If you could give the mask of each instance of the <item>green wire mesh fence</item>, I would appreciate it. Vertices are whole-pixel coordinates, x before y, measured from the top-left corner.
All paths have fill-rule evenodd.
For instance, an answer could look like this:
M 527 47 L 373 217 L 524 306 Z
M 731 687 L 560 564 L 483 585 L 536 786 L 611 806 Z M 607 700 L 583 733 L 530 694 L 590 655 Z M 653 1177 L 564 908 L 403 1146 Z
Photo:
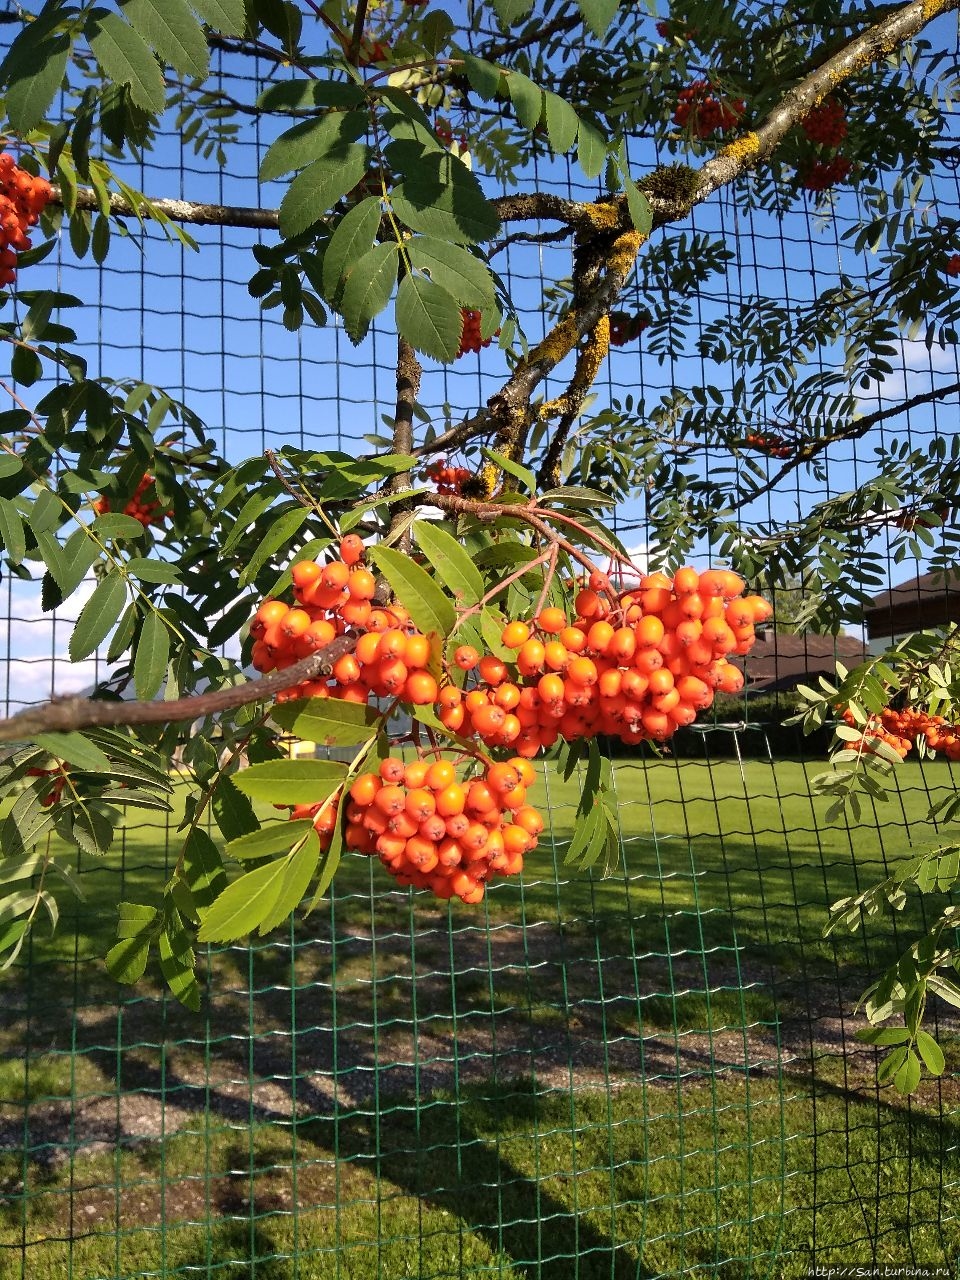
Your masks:
M 113 935 L 117 878 L 127 899 L 176 856 L 177 805 L 164 826 L 148 813 L 131 822 L 108 862 L 82 856 L 76 869 L 86 897 L 49 940 L 36 936 L 4 982 L 0 1082 L 0 1277 L 208 1276 L 226 1280 L 496 1276 L 508 1280 L 647 1280 L 666 1275 L 801 1276 L 817 1265 L 955 1265 L 960 1251 L 960 1120 L 957 1025 L 939 1025 L 948 1071 L 908 1102 L 876 1086 L 876 1052 L 855 1040 L 854 1000 L 920 921 L 908 913 L 853 935 L 822 936 L 829 903 L 878 879 L 904 852 L 931 799 L 958 781 L 948 762 L 904 765 L 895 796 L 855 825 L 828 822 L 810 780 L 823 766 L 815 747 L 752 720 L 690 729 L 673 756 L 625 755 L 615 765 L 623 860 L 614 876 L 572 875 L 563 861 L 580 787 L 543 765 L 538 790 L 550 827 L 520 880 L 498 883 L 479 908 L 454 907 L 393 887 L 368 860 L 348 856 L 323 907 L 259 944 L 209 951 L 203 1013 L 189 1014 L 152 982 L 119 989 L 99 962 Z M 231 459 L 287 442 L 355 449 L 391 408 L 393 335 L 379 332 L 357 350 L 334 328 L 291 335 L 247 296 L 252 233 L 208 227 L 199 256 L 156 242 L 144 259 L 122 242 L 99 268 L 61 248 L 62 285 L 103 303 L 88 354 L 95 367 L 159 383 L 193 405 Z M 721 201 L 694 217 L 736 251 L 721 291 L 696 296 L 702 323 L 735 310 L 761 273 L 779 272 L 786 298 L 855 255 L 841 243 L 842 219 L 820 227 L 801 215 L 779 224 Z M 11 643 L 5 690 L 8 708 L 104 674 L 96 660 L 71 677 L 61 661 L 71 615 L 44 615 L 27 586 L 4 582 Z M 252 135 L 232 145 L 246 160 L 213 179 L 171 135 L 136 176 L 143 191 L 237 204 L 257 204 L 256 163 L 262 140 Z M 658 394 L 690 374 L 686 364 L 637 356 L 639 348 L 611 353 L 605 394 Z M 566 274 L 557 249 L 507 252 L 509 275 L 529 287 L 532 334 L 545 281 Z M 482 403 L 487 376 L 479 359 L 436 375 L 435 403 Z M 571 178 L 554 166 L 537 180 L 569 191 Z M 929 355 L 910 349 L 904 365 L 923 375 Z M 626 542 L 644 537 L 640 519 L 620 528 Z M 924 416 L 918 434 L 941 429 Z

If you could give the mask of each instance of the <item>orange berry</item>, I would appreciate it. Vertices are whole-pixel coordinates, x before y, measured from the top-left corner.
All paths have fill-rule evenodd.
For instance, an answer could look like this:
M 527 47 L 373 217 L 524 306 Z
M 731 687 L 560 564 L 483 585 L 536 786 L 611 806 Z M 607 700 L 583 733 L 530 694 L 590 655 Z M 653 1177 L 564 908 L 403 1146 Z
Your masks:
M 596 621 L 590 628 L 587 634 L 587 647 L 596 654 L 605 654 L 614 636 L 614 629 L 607 621 Z
M 271 599 L 267 599 L 260 606 L 255 616 L 257 620 L 263 623 L 266 628 L 277 626 L 285 617 L 289 611 L 289 607 L 281 601 Z
M 447 835 L 458 841 L 470 826 L 470 818 L 462 811 L 445 818 L 445 830 Z
M 559 608 L 551 607 L 543 610 L 535 620 L 537 625 L 545 634 L 558 635 L 567 625 L 566 617 L 563 610 Z
M 700 576 L 698 571 L 690 567 L 678 569 L 674 576 L 672 584 L 675 594 L 681 597 L 698 591 Z
M 574 685 L 587 686 L 595 684 L 598 679 L 598 673 L 596 665 L 590 657 L 579 656 L 571 660 L 566 671 L 567 677 Z M 598 623 L 594 626 L 606 625 Z
M 562 702 L 564 694 L 564 686 L 562 678 L 555 674 L 548 674 L 541 677 L 537 685 L 538 693 L 545 703 Z
M 464 645 L 457 648 L 454 655 L 454 661 L 459 668 L 466 671 L 475 668 L 480 660 L 480 655 L 474 647 L 468 645 Z
M 507 714 L 501 707 L 491 704 L 487 704 L 476 711 L 472 718 L 474 730 L 483 738 L 494 736 L 503 726 Z
M 463 701 L 463 695 L 460 689 L 453 685 L 445 685 L 439 690 L 437 701 L 441 707 L 450 707 L 457 706 Z
M 638 647 L 643 648 L 658 645 L 663 638 L 665 633 L 664 623 L 658 615 L 648 615 L 641 618 L 635 625 L 634 630 Z
M 437 850 L 432 842 L 416 834 L 406 841 L 405 855 L 408 861 L 419 871 L 425 874 L 431 872 L 437 867 L 439 860 Z
M 458 733 L 464 725 L 466 714 L 463 704 L 443 707 L 438 716 L 442 725 L 451 733 Z
M 399 659 L 380 660 L 374 669 L 377 683 L 388 695 L 399 695 L 405 686 L 409 675 L 406 665 Z
M 376 591 L 376 581 L 372 573 L 362 568 L 355 568 L 348 576 L 347 585 L 350 597 L 356 600 L 372 600 Z
M 501 641 L 504 646 L 510 649 L 519 649 L 530 637 L 530 628 L 524 623 L 517 620 L 508 624 L 504 629 L 501 635 Z
M 403 699 L 415 705 L 429 705 L 436 701 L 438 694 L 438 686 L 436 680 L 428 671 L 418 670 L 408 674 L 403 691 Z
M 382 787 L 377 793 L 374 799 L 374 806 L 388 817 L 396 815 L 405 810 L 406 794 L 401 786 L 389 784 Z
M 544 830 L 544 819 L 537 809 L 530 806 L 523 806 L 514 813 L 514 823 L 530 835 L 537 836 Z
M 389 757 L 380 762 L 379 775 L 384 782 L 393 784 L 401 782 L 404 778 L 406 767 L 401 759 L 394 757 Z
M 328 590 L 340 591 L 347 586 L 351 575 L 348 567 L 340 560 L 329 562 L 322 570 L 320 580 L 323 587 Z
M 526 786 L 532 785 L 536 780 L 536 770 L 529 760 L 523 758 L 515 757 L 506 762 L 517 771 L 520 776 L 520 781 Z
M 380 634 L 379 655 L 381 659 L 398 659 L 405 662 L 406 655 L 407 639 L 406 634 L 397 628 L 390 628 Z
M 341 685 L 347 685 L 355 683 L 360 679 L 361 671 L 360 665 L 354 654 L 350 653 L 341 656 L 333 665 L 332 672 L 334 679 Z
M 467 808 L 477 813 L 491 813 L 500 808 L 500 802 L 497 796 L 487 782 L 477 779 L 472 782 L 468 788 L 466 804 Z
M 583 618 L 595 617 L 600 609 L 600 598 L 594 590 L 584 589 L 577 594 L 575 601 L 575 607 L 578 615 Z
M 587 644 L 587 637 L 585 632 L 579 627 L 565 627 L 559 636 L 560 643 L 568 650 L 573 653 L 578 653 L 583 651 Z
M 644 648 L 637 651 L 634 657 L 633 666 L 635 671 L 647 676 L 664 666 L 664 656 L 655 648 Z
M 619 663 L 628 664 L 632 659 L 637 647 L 638 642 L 635 630 L 629 627 L 622 627 L 615 630 L 614 634 L 607 648 L 607 654 Z
M 430 764 L 425 780 L 425 786 L 434 791 L 443 791 L 456 781 L 456 770 L 449 761 L 439 760 Z
M 348 534 L 340 542 L 339 551 L 341 559 L 347 566 L 353 566 L 362 558 L 364 551 L 364 544 L 361 538 L 355 534 Z
M 321 573 L 321 566 L 313 561 L 302 561 L 293 566 L 291 574 L 294 587 L 302 590 L 311 586 L 319 580 Z
M 517 667 L 522 675 L 528 676 L 542 671 L 545 660 L 545 646 L 541 641 L 535 638 L 529 638 L 520 648 L 517 655 Z
M 519 705 L 520 699 L 520 690 L 516 684 L 506 682 L 497 687 L 493 697 L 494 705 L 501 707 L 506 711 L 511 711 Z
M 403 778 L 404 785 L 411 789 L 424 787 L 430 766 L 429 761 L 415 760 L 406 765 Z
M 551 640 L 544 647 L 544 665 L 554 671 L 561 671 L 565 670 L 571 658 L 571 653 L 560 640 Z
M 337 608 L 339 615 L 346 624 L 359 629 L 366 630 L 372 609 L 369 601 L 363 600 L 356 600 L 351 597 Z
M 481 677 L 491 686 L 495 686 L 501 683 L 506 677 L 507 669 L 504 663 L 493 655 L 488 654 L 479 660 L 478 670 Z
M 441 816 L 450 817 L 463 812 L 466 801 L 466 793 L 463 787 L 454 781 L 436 794 L 436 810 Z
M 531 836 L 523 827 L 515 823 L 510 823 L 504 827 L 502 833 L 505 851 L 509 854 L 523 853 L 527 851 L 530 846 Z
M 416 633 L 406 637 L 406 648 L 404 660 L 409 669 L 426 667 L 430 659 L 430 643 L 428 637 L 420 633 Z
M 487 784 L 493 792 L 500 794 L 513 790 L 522 780 L 518 769 L 512 763 L 498 762 L 491 765 L 486 775 Z
M 405 807 L 406 812 L 419 823 L 432 816 L 436 811 L 436 801 L 432 791 L 422 787 L 415 787 L 407 792 Z
M 380 635 L 376 633 L 365 633 L 359 637 L 354 654 L 361 666 L 374 665 L 379 659 L 379 653 Z

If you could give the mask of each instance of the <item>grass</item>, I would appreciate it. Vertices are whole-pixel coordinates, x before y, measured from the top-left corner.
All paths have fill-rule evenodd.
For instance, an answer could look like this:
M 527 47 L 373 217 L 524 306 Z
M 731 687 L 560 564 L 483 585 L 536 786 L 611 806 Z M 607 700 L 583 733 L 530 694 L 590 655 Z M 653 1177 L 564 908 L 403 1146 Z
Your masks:
M 491 1275 L 556 1280 L 691 1274 L 802 1276 L 808 1263 L 933 1261 L 960 1253 L 955 1205 L 960 1141 L 955 1086 L 928 1084 L 912 1104 L 873 1088 L 873 1051 L 851 1055 L 837 1028 L 867 981 L 923 924 L 919 906 L 841 938 L 822 939 L 828 903 L 881 877 L 919 832 L 931 795 L 952 786 L 948 765 L 904 765 L 898 794 L 859 826 L 829 825 L 808 780 L 820 765 L 626 761 L 616 771 L 624 860 L 612 878 L 573 874 L 562 864 L 580 785 L 545 773 L 536 794 L 552 825 L 520 879 L 498 882 L 481 908 L 442 905 L 393 887 L 377 863 L 349 854 L 323 907 L 268 939 L 209 955 L 209 998 L 199 1018 L 166 1000 L 157 981 L 118 990 L 96 961 L 113 939 L 117 895 L 147 902 L 176 854 L 176 812 L 166 827 L 133 823 L 107 860 L 81 859 L 77 870 L 87 897 L 7 980 L 6 1014 L 0 1036 L 0 1277 L 197 1275 L 245 1279 Z M 947 1036 L 948 1072 L 960 1068 L 960 1041 Z

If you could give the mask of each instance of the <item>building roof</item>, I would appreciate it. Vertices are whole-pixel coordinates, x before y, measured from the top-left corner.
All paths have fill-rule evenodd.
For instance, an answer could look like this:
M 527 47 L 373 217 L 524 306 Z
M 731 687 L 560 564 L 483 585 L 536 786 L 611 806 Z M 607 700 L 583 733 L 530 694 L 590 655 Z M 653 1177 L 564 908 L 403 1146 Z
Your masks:
M 953 621 L 960 621 L 960 573 L 930 573 L 914 577 L 875 596 L 863 613 L 869 637 L 891 635 L 940 626 Z
M 759 636 L 750 653 L 737 661 L 744 673 L 747 686 L 753 692 L 770 692 L 795 688 L 798 683 L 807 683 L 821 674 L 832 678 L 835 674 L 835 664 L 838 659 L 848 666 L 854 666 L 866 660 L 868 652 L 862 642 L 855 637 L 843 635 L 836 636 L 807 633 L 796 635 L 778 634 L 771 630 Z

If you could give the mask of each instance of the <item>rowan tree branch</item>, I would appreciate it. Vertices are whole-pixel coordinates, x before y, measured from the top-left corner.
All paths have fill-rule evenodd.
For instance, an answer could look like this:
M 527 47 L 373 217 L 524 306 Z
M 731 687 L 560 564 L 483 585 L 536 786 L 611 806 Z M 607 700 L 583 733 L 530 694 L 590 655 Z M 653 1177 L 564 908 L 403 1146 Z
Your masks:
M 256 702 L 275 698 L 276 694 L 303 682 L 330 675 L 337 659 L 355 648 L 357 637 L 347 635 L 339 637 L 323 649 L 291 666 L 239 686 L 171 701 L 138 701 L 118 702 L 94 700 L 81 697 L 58 698 L 37 707 L 32 707 L 0 721 L 0 741 L 32 740 L 38 734 L 126 724 L 169 723 L 194 720 Z
M 770 492 L 780 484 L 785 477 L 804 464 L 811 461 L 835 442 L 861 438 L 882 421 L 898 416 L 924 404 L 938 400 L 960 391 L 960 381 L 940 386 L 914 396 L 893 406 L 882 408 L 855 420 L 847 426 L 799 447 L 797 451 L 775 474 L 756 489 L 745 495 L 744 501 L 752 501 Z

